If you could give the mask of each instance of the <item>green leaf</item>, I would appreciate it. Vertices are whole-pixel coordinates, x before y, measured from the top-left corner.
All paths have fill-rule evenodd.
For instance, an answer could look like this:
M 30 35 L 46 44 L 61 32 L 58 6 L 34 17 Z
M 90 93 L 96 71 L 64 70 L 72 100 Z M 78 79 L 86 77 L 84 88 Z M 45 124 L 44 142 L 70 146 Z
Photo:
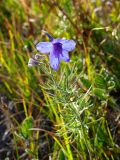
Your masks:
M 61 150 L 59 154 L 59 160 L 65 160 L 66 159 L 64 154 L 62 150 Z
M 107 98 L 107 94 L 105 89 L 95 88 L 94 87 L 93 92 L 95 95 L 96 96 L 100 98 L 100 99 Z
M 64 7 L 67 13 L 71 14 L 72 10 L 72 4 L 70 0 L 64 0 Z
M 33 119 L 30 115 L 30 117 L 28 117 L 22 122 L 21 131 L 22 136 L 26 139 L 29 139 L 27 138 L 31 135 L 32 131 L 30 130 L 33 126 Z
M 86 88 L 90 88 L 91 84 L 91 82 L 87 79 L 86 79 L 83 77 L 80 79 L 82 83 Z
M 96 84 L 94 84 L 96 88 L 105 89 L 106 89 L 106 81 L 105 81 L 103 76 L 98 74 L 99 75 L 96 75 L 94 83 Z

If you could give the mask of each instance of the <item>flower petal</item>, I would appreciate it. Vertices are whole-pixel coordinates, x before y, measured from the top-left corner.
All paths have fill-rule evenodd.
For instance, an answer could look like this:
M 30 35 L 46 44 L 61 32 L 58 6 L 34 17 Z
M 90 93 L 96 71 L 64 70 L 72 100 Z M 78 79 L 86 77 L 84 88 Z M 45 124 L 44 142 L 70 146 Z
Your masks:
M 70 60 L 70 58 L 68 53 L 65 49 L 64 51 L 63 49 L 62 54 L 60 54 L 60 60 L 64 60 L 65 62 L 69 62 Z
M 76 44 L 75 41 L 71 40 L 61 39 L 62 46 L 63 50 L 69 51 L 68 52 L 73 50 L 74 49 Z
M 59 54 L 57 54 L 59 55 L 55 54 L 54 50 L 50 52 L 50 57 L 49 55 L 50 60 L 50 64 L 51 66 L 54 70 L 58 70 L 59 65 L 60 61 Z
M 52 43 L 50 42 L 41 42 L 37 44 L 36 47 L 37 50 L 42 53 L 46 53 L 46 54 L 50 53 L 50 52 L 52 49 Z

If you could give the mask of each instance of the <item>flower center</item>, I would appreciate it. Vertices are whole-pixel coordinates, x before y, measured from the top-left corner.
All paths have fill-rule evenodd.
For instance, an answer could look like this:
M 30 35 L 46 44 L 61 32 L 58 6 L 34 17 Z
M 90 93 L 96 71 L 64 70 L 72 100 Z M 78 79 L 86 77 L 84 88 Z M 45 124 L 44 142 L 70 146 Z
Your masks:
M 53 46 L 55 56 L 58 57 L 61 53 L 62 55 L 62 44 L 60 43 L 54 43 Z

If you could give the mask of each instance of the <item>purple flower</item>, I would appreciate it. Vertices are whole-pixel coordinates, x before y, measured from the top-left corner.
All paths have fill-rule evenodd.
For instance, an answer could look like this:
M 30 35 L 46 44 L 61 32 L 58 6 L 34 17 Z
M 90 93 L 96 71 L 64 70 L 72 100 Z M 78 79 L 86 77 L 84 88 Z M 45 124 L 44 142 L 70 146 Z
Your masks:
M 51 42 L 41 42 L 36 45 L 36 49 L 40 52 L 42 53 L 49 54 L 50 63 L 51 67 L 55 70 L 58 70 L 59 64 L 61 60 L 66 61 L 64 62 L 69 62 L 70 60 L 70 58 L 68 52 L 72 51 L 75 47 L 76 43 L 72 40 L 60 39 L 55 39 L 50 35 L 46 32 L 44 33 L 49 37 L 50 41 Z

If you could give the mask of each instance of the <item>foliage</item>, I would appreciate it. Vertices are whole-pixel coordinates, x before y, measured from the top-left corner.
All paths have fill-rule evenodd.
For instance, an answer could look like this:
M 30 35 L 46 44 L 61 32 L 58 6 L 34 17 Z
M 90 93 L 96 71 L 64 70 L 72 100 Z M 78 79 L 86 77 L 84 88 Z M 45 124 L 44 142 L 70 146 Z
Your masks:
M 39 0 L 2 0 L 0 4 L 0 24 L 1 28 L 0 35 L 0 96 L 1 100 L 0 111 L 4 118 L 0 117 L 0 126 L 2 141 L 4 140 L 5 144 L 9 144 L 12 149 L 8 154 L 8 148 L 4 151 L 0 152 L 0 156 L 3 160 L 8 157 L 14 159 L 43 159 L 63 160 L 67 159 L 72 160 L 99 160 L 119 160 L 120 154 L 120 111 L 119 107 L 120 103 L 120 53 L 119 55 L 120 47 L 120 10 L 119 12 L 120 2 L 117 0 L 106 0 L 102 1 L 98 0 L 94 1 L 90 0 L 55 0 L 47 1 Z M 58 71 L 54 71 L 50 68 L 47 56 L 41 60 L 44 63 L 31 69 L 27 65 L 29 57 L 33 57 L 37 52 L 35 48 L 35 44 L 40 41 L 47 41 L 46 36 L 42 35 L 42 30 L 45 30 L 55 37 L 62 37 L 75 40 L 77 44 L 76 49 L 71 54 L 71 61 L 68 63 L 62 62 Z M 2 128 L 4 123 L 5 129 Z

